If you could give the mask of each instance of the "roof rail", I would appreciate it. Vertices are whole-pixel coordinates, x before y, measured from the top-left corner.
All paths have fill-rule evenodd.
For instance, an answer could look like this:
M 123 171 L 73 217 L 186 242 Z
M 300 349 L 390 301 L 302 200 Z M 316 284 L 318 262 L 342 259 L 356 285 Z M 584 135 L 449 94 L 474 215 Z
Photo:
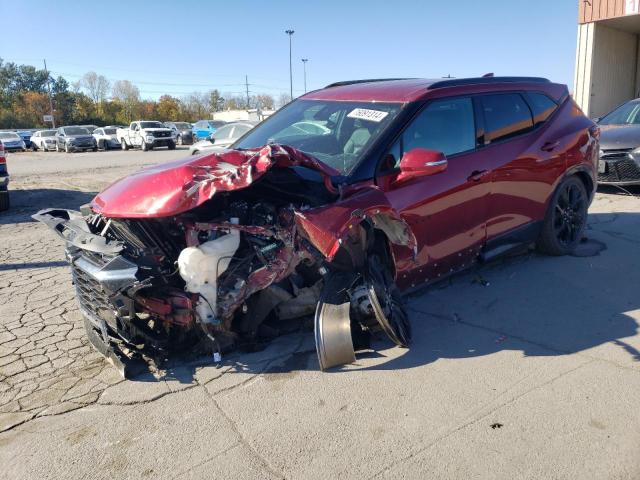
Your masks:
M 334 87 L 350 85 L 364 83 L 368 83 L 388 81 L 403 80 L 407 80 L 410 78 L 381 78 L 377 79 L 370 79 L 352 80 L 335 82 L 328 85 L 323 88 L 330 88 Z
M 540 77 L 524 77 L 507 76 L 503 77 L 487 77 L 467 78 L 463 78 L 439 81 L 432 84 L 428 87 L 430 90 L 435 89 L 458 86 L 484 84 L 507 83 L 523 82 L 536 83 L 550 83 L 550 80 Z

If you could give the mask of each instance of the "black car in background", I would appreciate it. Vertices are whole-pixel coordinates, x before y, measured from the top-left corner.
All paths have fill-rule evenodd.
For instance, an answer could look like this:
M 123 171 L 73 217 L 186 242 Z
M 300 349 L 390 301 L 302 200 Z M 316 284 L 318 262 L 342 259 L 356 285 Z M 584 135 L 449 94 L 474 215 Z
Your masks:
M 83 151 L 90 150 L 97 151 L 98 147 L 95 139 L 92 135 L 86 128 L 78 126 L 67 126 L 58 128 L 56 135 L 56 152 L 64 151 L 68 153 L 78 151 Z
M 601 126 L 600 149 L 600 157 L 598 169 L 598 183 L 602 184 L 623 185 L 640 185 L 640 99 L 634 99 L 620 106 L 596 121 Z
M 194 143 L 193 136 L 192 127 L 190 123 L 184 122 L 164 122 L 164 125 L 169 128 L 175 133 L 176 137 L 176 143 L 179 145 L 190 145 Z

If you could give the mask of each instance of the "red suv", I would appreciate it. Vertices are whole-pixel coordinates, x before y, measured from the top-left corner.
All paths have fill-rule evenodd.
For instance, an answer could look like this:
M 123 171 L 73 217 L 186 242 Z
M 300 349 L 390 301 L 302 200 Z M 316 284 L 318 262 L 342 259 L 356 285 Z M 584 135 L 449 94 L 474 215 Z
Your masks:
M 321 369 L 349 362 L 376 330 L 385 332 L 397 345 L 408 346 L 412 334 L 400 291 L 424 286 L 523 244 L 535 242 L 541 251 L 554 255 L 569 254 L 580 241 L 595 188 L 599 129 L 578 109 L 565 87 L 540 78 L 493 77 L 435 81 L 416 79 L 375 80 L 340 82 L 298 98 L 243 136 L 228 151 L 162 164 L 136 173 L 111 185 L 80 211 L 49 209 L 34 215 L 65 238 L 79 300 L 92 343 L 118 362 L 119 349 L 161 351 L 200 338 L 218 352 L 237 345 L 255 345 L 315 314 L 315 336 Z

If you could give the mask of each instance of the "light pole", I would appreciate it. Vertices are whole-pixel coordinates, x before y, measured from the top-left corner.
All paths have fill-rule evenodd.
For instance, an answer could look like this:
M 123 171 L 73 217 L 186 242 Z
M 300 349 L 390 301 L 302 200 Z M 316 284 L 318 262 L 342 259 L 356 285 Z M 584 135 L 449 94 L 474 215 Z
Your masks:
M 290 77 L 290 101 L 294 100 L 293 99 L 292 73 L 292 35 L 294 34 L 294 30 L 290 29 L 285 31 L 285 33 L 289 35 L 289 55 Z
M 303 62 L 304 80 L 304 91 L 306 94 L 307 90 L 307 86 L 306 71 L 306 63 L 307 63 L 309 59 L 307 58 L 302 58 L 301 61 Z

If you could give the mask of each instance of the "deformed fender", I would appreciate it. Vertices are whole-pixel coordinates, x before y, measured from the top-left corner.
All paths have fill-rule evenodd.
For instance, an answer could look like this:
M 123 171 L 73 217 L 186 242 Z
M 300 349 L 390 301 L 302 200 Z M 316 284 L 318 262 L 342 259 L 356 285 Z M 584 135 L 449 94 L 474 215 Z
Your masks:
M 384 232 L 391 243 L 409 248 L 416 254 L 417 244 L 415 236 L 408 224 L 404 221 L 396 210 L 392 207 L 384 194 L 378 187 L 368 186 L 343 201 L 310 211 L 295 211 L 295 220 L 299 231 L 328 261 L 332 261 L 344 239 L 352 230 L 366 220 L 370 220 L 374 227 Z

